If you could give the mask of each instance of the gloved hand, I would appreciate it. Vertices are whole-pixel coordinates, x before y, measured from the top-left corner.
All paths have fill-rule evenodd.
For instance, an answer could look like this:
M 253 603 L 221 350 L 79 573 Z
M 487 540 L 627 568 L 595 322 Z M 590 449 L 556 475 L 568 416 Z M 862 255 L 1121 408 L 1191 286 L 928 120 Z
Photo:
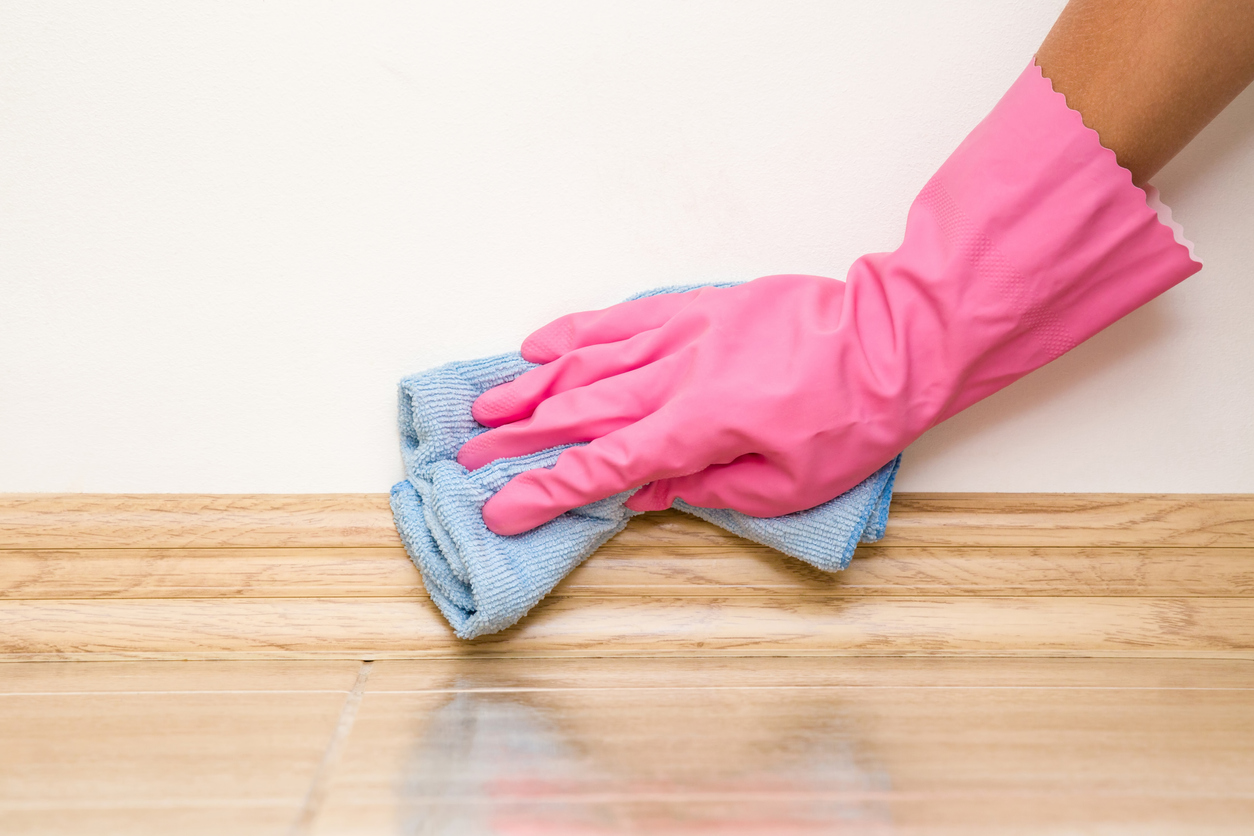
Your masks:
M 465 444 L 457 460 L 471 470 L 495 460 L 571 443 L 590 442 L 563 452 L 554 468 L 521 473 L 484 505 L 484 521 L 496 534 L 520 534 L 574 507 L 644 485 L 626 504 L 637 511 L 668 507 L 676 497 L 696 506 L 732 508 L 754 516 L 773 516 L 813 507 L 844 492 L 885 464 L 925 430 L 1051 360 L 1201 268 L 1114 159 L 1033 63 L 931 179 L 911 206 L 903 243 L 896 251 L 860 257 L 844 281 L 807 276 L 771 276 L 729 288 L 711 288 L 641 299 L 598 311 L 564 316 L 528 337 L 522 356 L 544 365 L 479 397 L 471 414 L 491 430 Z

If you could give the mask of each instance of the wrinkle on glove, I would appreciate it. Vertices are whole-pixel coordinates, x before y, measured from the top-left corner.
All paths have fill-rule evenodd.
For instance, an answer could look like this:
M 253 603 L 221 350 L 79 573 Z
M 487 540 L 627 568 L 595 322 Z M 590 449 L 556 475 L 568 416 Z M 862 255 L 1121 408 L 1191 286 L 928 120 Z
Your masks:
M 391 490 L 391 505 L 402 542 L 423 576 L 426 589 L 459 638 L 470 639 L 502 630 L 516 623 L 564 577 L 638 514 L 623 505 L 633 490 L 571 510 L 530 531 L 512 537 L 493 534 L 482 521 L 482 507 L 511 477 L 529 469 L 552 467 L 563 447 L 497 461 L 472 472 L 456 462 L 457 452 L 467 440 L 487 430 L 471 417 L 471 405 L 480 394 L 535 367 L 516 352 L 477 360 L 450 363 L 403 379 L 399 387 L 399 419 L 407 478 Z M 727 509 L 695 508 L 677 499 L 672 507 L 699 517 L 741 537 L 766 545 L 829 572 L 846 568 L 859 542 L 874 542 L 883 536 L 895 477 L 900 461 L 900 455 L 848 492 L 817 507 L 779 517 L 755 518 Z M 686 287 L 657 289 L 641 296 L 691 289 Z

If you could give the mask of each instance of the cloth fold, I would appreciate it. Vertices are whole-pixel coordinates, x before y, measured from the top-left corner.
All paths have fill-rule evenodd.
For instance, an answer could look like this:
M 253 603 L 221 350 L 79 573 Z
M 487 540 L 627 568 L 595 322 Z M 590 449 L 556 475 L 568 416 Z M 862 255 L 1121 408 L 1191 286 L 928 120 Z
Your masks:
M 508 537 L 493 534 L 482 521 L 482 506 L 514 475 L 530 469 L 553 466 L 564 447 L 497 461 L 471 472 L 456 462 L 456 453 L 467 440 L 487 430 L 471 418 L 471 405 L 480 394 L 535 367 L 515 352 L 471 361 L 454 362 L 404 378 L 399 385 L 399 418 L 402 452 L 407 478 L 391 489 L 391 506 L 402 543 L 422 574 L 426 589 L 459 638 L 470 639 L 502 630 L 516 623 L 570 572 L 638 514 L 623 506 L 631 491 L 572 510 L 531 531 Z M 729 509 L 696 508 L 677 499 L 672 507 L 692 514 L 737 535 L 771 547 L 829 572 L 846 568 L 859 542 L 873 542 L 883 536 L 900 455 L 851 490 L 813 509 L 771 518 L 754 518 Z M 661 288 L 639 296 L 688 290 L 684 288 Z

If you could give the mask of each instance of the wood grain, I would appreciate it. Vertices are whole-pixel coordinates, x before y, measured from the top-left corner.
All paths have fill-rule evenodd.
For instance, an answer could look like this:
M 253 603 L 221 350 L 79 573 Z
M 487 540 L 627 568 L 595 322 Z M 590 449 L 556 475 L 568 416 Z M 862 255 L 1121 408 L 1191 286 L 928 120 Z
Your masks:
M 385 494 L 279 495 L 0 494 L 0 548 L 157 548 L 398 546 Z M 884 546 L 1078 546 L 1091 547 L 1210 546 L 1249 547 L 1254 541 L 1254 496 L 1213 494 L 944 494 L 901 493 L 895 494 Z M 619 546 L 667 547 L 737 543 L 740 539 L 678 511 L 666 511 L 638 517 L 618 538 Z
M 435 816 L 455 832 L 479 832 L 485 820 L 508 832 L 595 832 L 587 822 L 614 810 L 627 816 L 628 832 L 716 832 L 736 821 L 709 807 L 739 810 L 742 833 L 746 821 L 759 823 L 763 833 L 832 832 L 837 822 L 892 824 L 891 804 L 999 805 L 1004 816 L 1020 801 L 1086 800 L 1081 826 L 1102 819 L 1093 805 L 1102 798 L 1124 802 L 1115 822 L 1125 826 L 1149 820 L 1133 814 L 1133 799 L 1173 799 L 1206 822 L 1207 801 L 1250 801 L 1254 793 L 1254 702 L 1249 691 L 1178 691 L 1131 689 L 1018 690 L 1014 689 L 829 688 L 744 690 L 691 687 L 682 670 L 673 670 L 671 688 L 650 691 L 557 689 L 524 693 L 390 693 L 368 690 L 326 808 L 329 822 L 338 806 L 408 817 Z M 1169 808 L 1149 808 L 1169 820 Z M 648 811 L 653 805 L 664 808 L 655 819 Z
M 1242 832 L 1254 811 L 1254 703 L 1249 662 L 1221 660 L 735 657 L 558 659 L 527 657 L 378 662 L 312 831 L 325 834 L 410 832 L 439 822 L 448 832 L 687 832 L 959 834 L 1099 832 L 1112 834 Z M 342 684 L 349 667 L 298 662 L 7 664 L 0 671 L 78 670 L 78 690 L 57 695 L 41 689 L 0 700 L 0 823 L 5 834 L 91 833 L 291 833 L 319 749 L 324 747 L 345 694 L 266 692 L 274 684 Z M 261 693 L 197 693 L 194 684 L 263 689 Z M 138 693 L 129 685 L 142 680 L 177 691 Z
M 332 734 L 345 696 L 341 693 L 268 693 L 104 694 L 19 694 L 0 697 L 0 737 L 4 742 L 0 765 L 0 806 L 28 810 L 54 807 L 150 805 L 158 799 L 173 807 L 230 801 L 286 805 L 294 814 Z
M 1149 599 L 1145 598 L 813 598 L 740 596 L 725 598 L 558 598 L 545 601 L 516 628 L 468 643 L 457 640 L 429 602 L 419 599 L 295 599 L 280 601 L 189 599 L 182 600 L 0 601 L 0 651 L 12 659 L 301 657 L 370 658 L 511 654 L 592 655 L 702 653 L 772 654 L 779 653 L 929 654 L 942 653 L 1129 654 L 1207 654 L 1254 658 L 1254 598 Z
M 402 792 L 404 801 L 484 800 L 489 786 L 496 801 L 597 800 L 610 797 L 760 796 L 836 793 L 863 794 L 1025 791 L 1254 796 L 1254 700 L 1246 691 L 806 689 L 723 690 L 676 688 L 644 693 L 614 690 L 439 694 L 369 692 L 364 699 L 344 761 L 332 788 L 343 796 L 386 802 Z
M 1057 836 L 1061 834 L 1101 834 L 1105 836 L 1227 836 L 1248 833 L 1248 822 L 1254 818 L 1254 800 L 1198 794 L 1190 797 L 1162 797 L 1139 793 L 1019 791 L 1003 792 L 880 793 L 831 790 L 825 793 L 791 793 L 753 794 L 740 791 L 660 797 L 645 795 L 487 803 L 482 801 L 386 802 L 333 798 L 312 832 L 318 836 L 362 836 L 396 832 L 396 822 L 440 821 L 476 833 L 475 825 L 485 819 L 505 829 L 497 831 L 531 834 L 564 833 L 646 833 L 656 836 L 682 836 L 693 833 L 727 833 L 772 836 L 776 834 L 852 834 L 860 836 Z
M 1254 543 L 1254 495 L 1194 494 L 1021 494 L 999 493 L 906 493 L 895 495 L 883 546 L 936 545 L 1138 547 L 1161 546 L 1249 546 Z
M 1248 547 L 1254 544 L 1254 494 L 1127 494 L 897 493 L 893 497 L 886 535 L 877 545 L 882 548 L 929 546 L 1022 547 L 1116 547 L 1139 548 L 1159 546 Z M 668 548 L 735 543 L 739 539 L 693 517 L 672 510 L 639 516 L 605 548 Z
M 220 834 L 287 834 L 301 812 L 311 780 L 331 740 L 346 699 L 362 667 L 361 662 L 313 662 L 255 663 L 234 661 L 191 663 L 0 663 L 0 825 L 4 834 Z
M 1235 659 L 1180 658 L 1051 658 L 936 656 L 742 656 L 715 654 L 704 656 L 669 656 L 554 657 L 532 656 L 399 659 L 376 662 L 368 679 L 369 691 L 444 692 L 539 690 L 647 690 L 661 688 L 998 688 L 1233 689 L 1254 691 L 1254 661 Z M 361 667 L 360 661 L 282 661 L 112 662 L 7 662 L 0 665 L 0 694 L 64 694 L 211 692 L 350 692 Z
M 397 544 L 384 496 L 8 496 L 0 503 L 0 628 L 0 657 L 11 659 L 148 658 L 356 658 L 533 653 L 565 655 L 795 653 L 1155 653 L 1250 654 L 1254 597 L 1254 545 L 1248 536 L 1254 498 L 1241 496 L 904 495 L 894 508 L 892 529 L 882 544 L 861 548 L 850 569 L 831 575 L 675 512 L 644 515 L 576 570 L 516 629 L 469 644 L 457 641 L 421 589 L 419 576 Z
M 385 494 L 222 495 L 202 494 L 0 494 L 0 549 L 116 548 L 162 548 L 400 546 Z
M 862 547 L 847 570 L 829 574 L 767 548 L 745 543 L 739 545 L 659 549 L 605 548 L 581 565 L 551 594 L 561 597 L 666 595 L 717 596 L 785 593 L 796 596 L 1067 595 L 1178 597 L 1254 595 L 1254 549 L 1166 547 L 1148 549 L 917 547 Z M 0 599 L 149 598 L 220 597 L 224 598 L 395 597 L 422 595 L 421 578 L 402 548 L 0 550 Z
M 1254 691 L 1254 660 L 1171 658 L 1073 658 L 842 656 L 793 656 L 747 657 L 713 654 L 708 656 L 563 658 L 525 656 L 486 658 L 391 660 L 375 662 L 369 680 L 369 691 L 445 692 L 555 690 L 623 690 L 648 691 L 656 689 L 884 688 L 1135 689 L 1234 689 Z
M 1092 548 L 860 547 L 847 570 L 828 573 L 764 547 L 754 545 L 675 548 L 631 548 L 609 544 L 580 566 L 555 590 L 554 595 L 723 595 L 773 593 L 828 596 L 902 595 L 1081 596 L 1254 596 L 1254 548 Z
M 55 803 L 42 808 L 26 807 L 18 809 L 0 804 L 0 831 L 8 836 L 71 836 L 110 834 L 121 836 L 168 836 L 173 833 L 182 836 L 283 836 L 289 832 L 297 804 L 287 800 L 265 803 L 226 799 L 213 803 L 185 802 L 177 806 L 155 798 L 147 803 L 117 804 L 105 799 L 88 801 L 78 805 Z
M 514 629 L 470 643 L 458 641 L 427 597 L 394 532 L 385 494 L 308 496 L 0 496 L 0 829 L 4 832 L 248 833 L 313 832 L 581 832 L 838 832 L 919 834 L 1244 832 L 1254 805 L 1254 495 L 897 495 L 885 540 L 860 549 L 850 569 L 832 576 L 674 511 L 641 516 L 577 570 Z
M 420 575 L 402 548 L 324 548 L 89 549 L 15 550 L 0 551 L 0 599 L 245 597 L 262 598 L 414 596 L 424 594 Z
M 347 694 L 355 683 L 361 664 L 355 661 L 313 661 L 292 660 L 279 664 L 239 661 L 190 662 L 175 664 L 164 662 L 122 662 L 94 661 L 89 664 L 73 662 L 0 662 L 0 695 L 27 694 L 167 693 L 174 692 L 293 692 L 330 691 Z

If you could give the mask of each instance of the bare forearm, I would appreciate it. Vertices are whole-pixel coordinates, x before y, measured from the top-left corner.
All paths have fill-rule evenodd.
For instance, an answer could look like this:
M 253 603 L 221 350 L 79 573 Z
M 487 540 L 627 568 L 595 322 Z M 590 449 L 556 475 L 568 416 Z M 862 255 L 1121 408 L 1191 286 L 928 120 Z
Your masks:
M 1056 88 L 1132 174 L 1135 183 L 1142 185 L 1173 157 L 1254 79 L 1254 0 L 1071 0 L 1037 52 L 1037 63 Z

